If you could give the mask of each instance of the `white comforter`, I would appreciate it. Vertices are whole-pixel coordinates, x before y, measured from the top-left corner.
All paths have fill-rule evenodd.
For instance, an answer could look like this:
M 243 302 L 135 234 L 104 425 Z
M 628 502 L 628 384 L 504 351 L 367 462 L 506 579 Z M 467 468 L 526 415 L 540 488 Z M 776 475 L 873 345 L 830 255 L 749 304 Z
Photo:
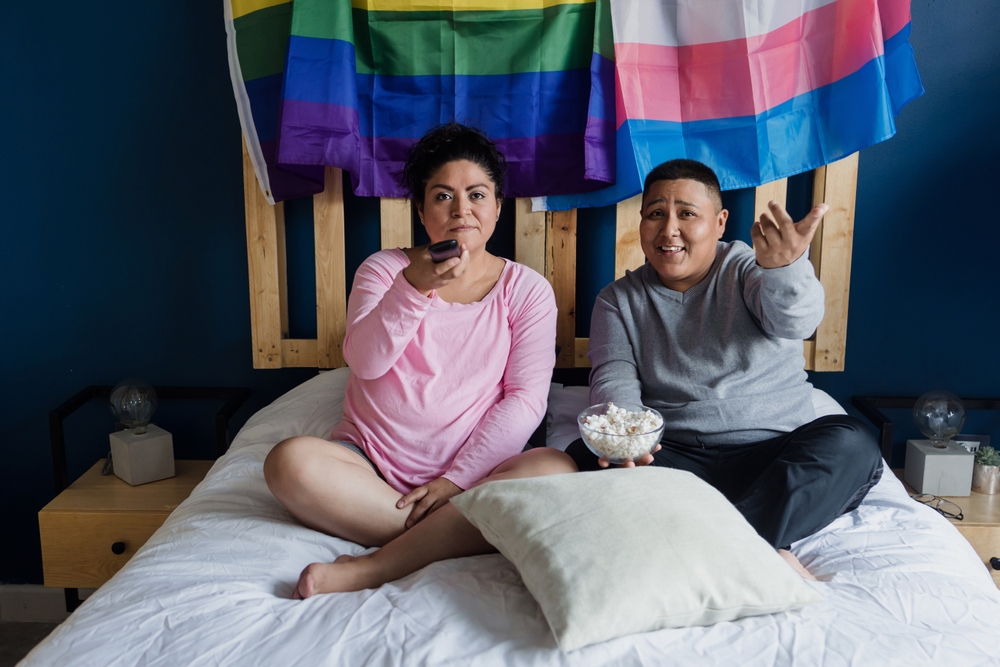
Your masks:
M 666 630 L 613 640 L 566 654 L 559 650 L 538 607 L 511 564 L 498 554 L 440 562 L 378 590 L 318 596 L 302 602 L 287 599 L 302 567 L 313 561 L 330 561 L 340 554 L 364 552 L 360 546 L 301 527 L 273 498 L 262 479 L 262 461 L 273 444 L 294 434 L 324 435 L 341 416 L 344 371 L 332 371 L 307 382 L 255 415 L 241 430 L 231 449 L 134 558 L 21 663 L 25 667 L 76 665 L 115 666 L 248 665 L 818 665 L 927 666 L 1000 665 L 1000 595 L 975 553 L 953 526 L 934 511 L 910 500 L 895 477 L 888 473 L 859 508 L 793 548 L 800 559 L 817 576 L 824 601 L 796 612 L 748 618 L 707 627 Z

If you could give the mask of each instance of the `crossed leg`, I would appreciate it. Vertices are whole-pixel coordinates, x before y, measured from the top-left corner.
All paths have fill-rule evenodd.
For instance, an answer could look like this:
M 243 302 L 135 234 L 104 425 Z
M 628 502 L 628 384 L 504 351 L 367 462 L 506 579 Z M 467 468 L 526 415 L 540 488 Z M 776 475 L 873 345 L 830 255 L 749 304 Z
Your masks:
M 279 452 L 271 466 L 265 461 L 265 478 L 279 500 L 307 526 L 369 546 L 383 545 L 378 551 L 362 556 L 341 556 L 332 563 L 312 563 L 302 571 L 293 598 L 307 598 L 314 594 L 374 588 L 403 577 L 436 561 L 494 552 L 495 548 L 484 539 L 479 531 L 449 503 L 428 515 L 408 530 L 403 526 L 410 509 L 398 510 L 394 505 L 401 495 L 381 480 L 361 457 L 346 449 L 322 457 L 323 465 L 298 459 L 287 466 L 282 464 L 296 452 L 290 444 L 285 453 Z M 501 464 L 480 482 L 575 472 L 577 467 L 568 456 L 558 450 L 538 448 L 520 454 Z M 311 452 L 322 443 L 329 449 L 331 443 L 310 437 L 318 442 L 293 446 Z M 287 468 L 294 468 L 299 474 L 290 474 Z M 276 449 L 295 439 L 278 444 Z M 361 471 L 345 467 L 351 465 Z M 297 482 L 299 476 L 307 479 Z

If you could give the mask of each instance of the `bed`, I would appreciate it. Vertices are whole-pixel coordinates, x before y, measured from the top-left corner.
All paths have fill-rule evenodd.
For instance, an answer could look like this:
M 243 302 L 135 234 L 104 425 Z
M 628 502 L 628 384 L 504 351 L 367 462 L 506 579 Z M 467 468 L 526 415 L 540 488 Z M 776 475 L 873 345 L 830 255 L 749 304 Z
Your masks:
M 566 653 L 559 649 L 540 610 L 513 566 L 500 554 L 442 561 L 377 590 L 318 596 L 302 602 L 288 599 L 303 565 L 365 551 L 361 546 L 304 528 L 272 497 L 263 480 L 262 463 L 269 449 L 281 439 L 299 433 L 323 435 L 340 419 L 347 368 L 322 372 L 252 416 L 204 480 L 128 564 L 24 659 L 22 667 L 65 665 L 593 665 L 866 665 L 949 666 L 1000 664 L 1000 594 L 968 542 L 934 510 L 910 500 L 894 475 L 885 475 L 860 507 L 792 548 L 820 581 L 812 584 L 824 599 L 799 610 L 692 628 L 662 630 L 607 641 Z M 546 431 L 548 445 L 564 448 L 573 437 L 572 414 L 587 397 L 583 388 L 552 385 Z M 842 411 L 832 399 L 818 391 L 814 403 L 820 413 Z

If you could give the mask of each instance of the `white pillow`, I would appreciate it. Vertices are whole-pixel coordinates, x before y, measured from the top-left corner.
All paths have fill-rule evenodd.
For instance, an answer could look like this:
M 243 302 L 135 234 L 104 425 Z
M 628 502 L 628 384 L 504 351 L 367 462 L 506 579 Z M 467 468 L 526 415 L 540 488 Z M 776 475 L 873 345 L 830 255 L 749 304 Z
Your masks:
M 546 427 L 546 446 L 564 451 L 574 441 L 580 437 L 578 426 L 576 420 L 580 412 L 590 406 L 589 388 L 584 386 L 566 386 L 556 383 L 552 383 L 549 391 Z M 817 417 L 846 413 L 842 406 L 828 394 L 821 390 L 812 388 L 812 402 Z
M 561 649 L 568 651 L 620 636 L 666 628 L 700 625 L 793 609 L 821 599 L 757 533 L 722 494 L 692 474 L 653 466 L 488 482 L 455 496 L 450 500 L 519 571 L 526 586 L 538 602 Z

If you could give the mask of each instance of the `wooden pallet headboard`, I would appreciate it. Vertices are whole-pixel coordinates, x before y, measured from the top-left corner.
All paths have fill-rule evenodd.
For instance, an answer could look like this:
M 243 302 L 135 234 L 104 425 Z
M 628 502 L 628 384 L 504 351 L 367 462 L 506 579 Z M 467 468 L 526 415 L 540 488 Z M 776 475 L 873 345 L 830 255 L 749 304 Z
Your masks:
M 317 332 L 316 339 L 289 339 L 283 205 L 269 205 L 260 190 L 244 144 L 243 159 L 254 368 L 310 367 L 333 368 L 345 366 L 341 349 L 346 327 L 347 290 L 345 265 L 343 180 L 340 168 L 326 167 L 325 191 L 313 197 L 315 241 Z M 813 203 L 825 202 L 831 207 L 814 239 L 809 255 L 826 292 L 826 314 L 816 333 L 804 343 L 805 369 L 820 371 L 843 371 L 844 361 L 858 158 L 857 153 L 814 171 Z M 587 367 L 589 339 L 576 337 L 576 211 L 531 212 L 530 199 L 517 199 L 515 207 L 515 260 L 538 271 L 552 283 L 558 307 L 557 342 L 559 350 L 556 367 Z M 638 231 L 641 195 L 617 204 L 616 223 L 615 280 L 644 262 Z M 383 248 L 408 247 L 414 242 L 409 200 L 381 199 L 381 244 Z M 757 217 L 771 199 L 786 201 L 787 180 L 778 180 L 756 188 L 754 211 Z

